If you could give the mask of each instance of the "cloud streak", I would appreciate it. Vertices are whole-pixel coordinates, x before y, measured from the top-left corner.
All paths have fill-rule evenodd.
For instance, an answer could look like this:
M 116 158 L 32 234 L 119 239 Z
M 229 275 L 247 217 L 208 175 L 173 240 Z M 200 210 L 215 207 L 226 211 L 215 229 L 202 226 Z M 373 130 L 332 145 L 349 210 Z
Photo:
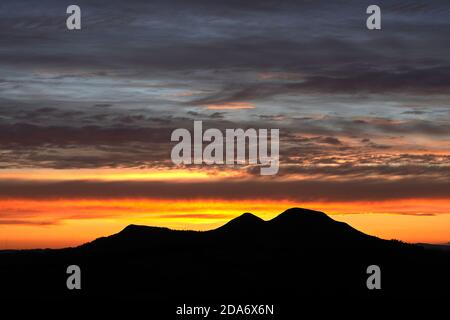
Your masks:
M 326 181 L 308 180 L 296 181 L 246 180 L 202 182 L 132 181 L 107 182 L 91 181 L 65 181 L 61 182 L 27 181 L 0 181 L 0 198 L 5 199 L 48 199 L 71 198 L 77 199 L 120 198 L 187 199 L 217 199 L 234 200 L 257 199 L 283 199 L 297 201 L 367 201 L 421 198 L 438 199 L 445 199 L 450 197 L 450 181 L 446 180 L 441 181 L 432 179 L 405 178 L 392 181 L 376 179 L 362 179 L 347 181 Z

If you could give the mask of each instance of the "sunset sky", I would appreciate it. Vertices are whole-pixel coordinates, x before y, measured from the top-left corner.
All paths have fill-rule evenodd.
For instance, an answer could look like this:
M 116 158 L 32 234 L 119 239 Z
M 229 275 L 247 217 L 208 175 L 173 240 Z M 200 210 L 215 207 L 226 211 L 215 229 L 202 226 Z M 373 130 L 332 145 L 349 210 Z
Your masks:
M 252 212 L 267 220 L 293 206 L 320 210 L 369 234 L 412 242 L 448 243 L 450 239 L 450 6 L 449 1 L 376 1 L 382 11 L 382 31 L 366 30 L 366 8 L 375 1 L 223 1 L 190 0 L 168 1 L 76 1 L 82 12 L 82 31 L 67 31 L 65 23 L 68 1 L 25 1 L 1 0 L 0 5 L 0 249 L 72 246 L 117 232 L 131 223 L 185 229 L 205 230 L 216 227 L 245 212 Z M 204 128 L 280 128 L 280 170 L 276 176 L 261 176 L 259 166 L 175 166 L 171 161 L 171 132 L 178 128 L 193 129 L 193 120 L 202 120 Z

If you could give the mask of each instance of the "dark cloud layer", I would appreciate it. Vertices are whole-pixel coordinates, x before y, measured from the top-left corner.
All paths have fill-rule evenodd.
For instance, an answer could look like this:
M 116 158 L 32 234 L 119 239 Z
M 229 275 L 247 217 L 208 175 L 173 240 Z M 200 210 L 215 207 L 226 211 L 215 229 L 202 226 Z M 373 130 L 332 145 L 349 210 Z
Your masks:
M 423 198 L 446 199 L 450 197 L 450 182 L 423 178 L 413 178 L 390 181 L 375 179 L 359 179 L 351 181 L 293 181 L 247 180 L 204 182 L 141 182 L 131 181 L 109 182 L 87 181 L 48 182 L 18 181 L 0 181 L 0 198 L 5 199 L 15 198 L 38 199 L 81 198 L 89 199 L 108 198 L 144 198 L 167 199 L 220 199 L 233 200 L 256 199 L 285 199 L 297 201 L 365 201 Z
M 192 120 L 203 120 L 209 128 L 279 128 L 281 136 L 281 175 L 300 174 L 359 176 L 364 174 L 390 176 L 428 176 L 448 178 L 448 158 L 436 156 L 447 151 L 450 144 L 450 43 L 448 39 L 450 8 L 448 1 L 378 1 L 382 11 L 382 31 L 369 31 L 365 28 L 366 10 L 371 1 L 220 1 L 194 0 L 152 1 L 135 0 L 125 1 L 77 1 L 82 9 L 82 31 L 70 32 L 65 28 L 65 10 L 68 4 L 56 0 L 22 1 L 3 0 L 0 5 L 0 168 L 29 168 L 170 167 L 170 132 L 176 128 L 192 128 Z M 256 107 L 248 110 L 208 110 L 208 105 L 247 103 Z M 387 163 L 380 162 L 376 155 L 382 155 Z M 424 155 L 419 164 L 415 154 Z

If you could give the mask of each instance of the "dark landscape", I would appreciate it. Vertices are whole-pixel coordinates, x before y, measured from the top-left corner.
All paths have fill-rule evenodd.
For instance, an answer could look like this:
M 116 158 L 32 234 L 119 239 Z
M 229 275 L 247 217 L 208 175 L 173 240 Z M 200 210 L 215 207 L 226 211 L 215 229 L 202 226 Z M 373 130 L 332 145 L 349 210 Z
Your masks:
M 294 299 L 310 299 L 321 297 L 372 299 L 438 299 L 447 297 L 450 284 L 450 252 L 391 240 L 385 240 L 364 234 L 344 223 L 338 222 L 321 212 L 297 208 L 291 208 L 268 222 L 246 212 L 217 229 L 205 232 L 185 231 L 176 231 L 164 228 L 130 225 L 117 234 L 97 239 L 76 248 L 10 251 L 0 251 L 0 275 L 3 299 L 63 300 L 78 299 L 89 301 L 114 299 L 171 302 L 196 302 L 253 301 L 260 303 L 276 303 Z M 68 290 L 66 286 L 66 267 L 73 264 L 79 265 L 82 271 L 82 290 Z M 368 290 L 366 286 L 366 268 L 373 264 L 380 266 L 382 290 Z

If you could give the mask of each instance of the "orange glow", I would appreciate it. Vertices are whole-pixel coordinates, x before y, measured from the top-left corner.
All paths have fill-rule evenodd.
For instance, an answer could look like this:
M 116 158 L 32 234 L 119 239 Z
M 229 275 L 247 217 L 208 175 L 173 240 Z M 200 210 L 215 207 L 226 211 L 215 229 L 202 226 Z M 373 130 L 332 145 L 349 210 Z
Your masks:
M 25 198 L 0 198 L 0 249 L 13 248 L 63 247 L 78 245 L 96 238 L 118 232 L 129 224 L 137 224 L 168 227 L 178 229 L 206 230 L 215 228 L 245 212 L 251 212 L 265 219 L 269 219 L 291 207 L 303 207 L 325 212 L 337 220 L 343 221 L 366 233 L 389 239 L 393 238 L 409 242 L 419 242 L 442 243 L 450 241 L 450 199 L 414 199 L 379 201 L 352 201 L 340 202 L 332 201 L 298 202 L 292 200 L 260 199 L 236 200 L 222 199 L 219 194 L 217 199 L 159 199 L 147 198 L 111 199 L 51 198 L 36 200 Z M 43 181 L 170 181 L 174 182 L 224 180 L 235 177 L 253 179 L 243 170 L 218 170 L 207 168 L 195 171 L 182 168 L 172 169 L 81 169 L 77 170 L 31 169 L 2 170 L 0 176 L 4 180 Z M 286 177 L 281 176 L 278 181 L 293 179 L 298 180 L 314 178 L 311 176 L 291 175 Z M 328 175 L 328 181 L 345 179 L 345 177 Z M 394 175 L 382 179 L 396 179 Z
M 296 203 L 289 201 L 253 201 L 203 200 L 199 199 L 194 201 L 181 200 L 133 199 L 116 199 L 86 200 L 82 199 L 40 200 L 0 200 L 3 216 L 0 222 L 0 248 L 22 248 L 74 246 L 119 231 L 129 224 L 137 224 L 161 226 L 177 229 L 207 230 L 217 227 L 244 212 L 251 212 L 265 219 L 270 219 L 290 207 L 298 206 L 323 211 L 331 215 L 334 219 L 346 222 L 364 232 L 388 239 L 394 238 L 410 242 L 448 242 L 450 231 L 450 212 L 448 211 L 450 200 L 445 199 L 439 200 L 415 199 L 396 201 L 380 202 L 310 203 Z
M 255 108 L 255 105 L 251 103 L 245 102 L 228 102 L 230 103 L 214 104 L 207 105 L 207 109 L 217 110 L 226 109 L 251 109 Z
M 28 169 L 2 170 L 0 177 L 2 179 L 51 180 L 94 180 L 105 181 L 156 180 L 160 181 L 169 180 L 184 180 L 188 181 L 209 179 L 212 177 L 218 178 L 229 177 L 236 177 L 242 175 L 236 171 L 226 171 L 208 170 L 206 169 L 199 171 L 184 169 L 161 170 L 153 169 L 134 169 L 130 168 L 110 169 L 66 169 L 62 170 L 52 169 Z

